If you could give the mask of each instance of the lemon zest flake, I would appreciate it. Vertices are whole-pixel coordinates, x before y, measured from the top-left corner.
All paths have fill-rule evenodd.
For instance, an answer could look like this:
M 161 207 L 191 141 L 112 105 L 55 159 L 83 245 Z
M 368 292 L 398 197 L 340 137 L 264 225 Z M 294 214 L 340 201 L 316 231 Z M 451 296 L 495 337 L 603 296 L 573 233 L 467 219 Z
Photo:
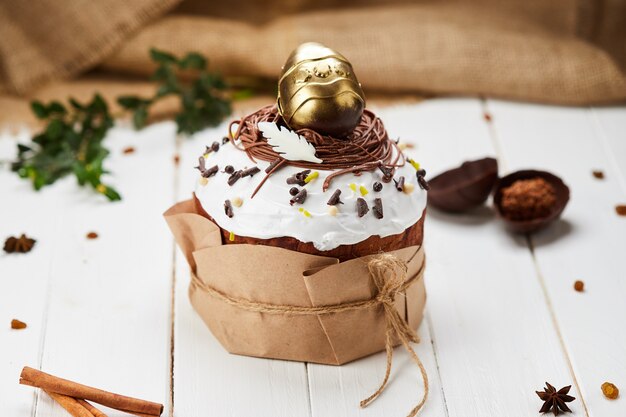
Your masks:
M 408 159 L 408 161 L 415 169 L 417 172 L 420 168 L 420 164 L 412 159 Z
M 319 173 L 318 171 L 314 171 L 307 175 L 307 176 L 304 180 L 304 182 L 308 184 L 309 183 L 319 177 Z

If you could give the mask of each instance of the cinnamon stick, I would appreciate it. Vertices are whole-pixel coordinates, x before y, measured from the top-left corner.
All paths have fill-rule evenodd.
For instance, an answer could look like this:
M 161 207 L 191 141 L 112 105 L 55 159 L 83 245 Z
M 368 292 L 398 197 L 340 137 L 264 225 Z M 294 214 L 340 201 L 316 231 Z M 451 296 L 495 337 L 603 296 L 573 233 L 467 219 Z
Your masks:
M 77 402 L 86 409 L 91 412 L 91 414 L 95 417 L 107 417 L 107 415 L 88 402 L 82 399 L 76 399 Z
M 86 408 L 78 402 L 75 398 L 57 393 L 44 390 L 50 397 L 60 405 L 74 417 L 94 417 L 94 415 Z
M 163 405 L 161 404 L 108 392 L 54 376 L 29 367 L 24 367 L 20 376 L 20 383 L 26 385 L 35 386 L 50 392 L 56 393 L 92 401 L 105 406 L 117 409 L 121 411 L 148 416 L 160 416 L 163 410 Z

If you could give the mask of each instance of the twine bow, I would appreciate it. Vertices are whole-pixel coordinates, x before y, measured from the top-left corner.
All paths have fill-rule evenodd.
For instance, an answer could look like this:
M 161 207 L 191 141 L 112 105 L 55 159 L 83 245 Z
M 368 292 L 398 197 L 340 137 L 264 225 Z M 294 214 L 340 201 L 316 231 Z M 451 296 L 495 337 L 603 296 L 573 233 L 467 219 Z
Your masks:
M 428 376 L 421 360 L 408 342 L 419 342 L 419 338 L 415 332 L 399 314 L 394 305 L 395 296 L 405 289 L 407 266 L 405 262 L 390 254 L 381 254 L 368 262 L 368 268 L 370 275 L 378 290 L 376 298 L 384 308 L 386 323 L 386 371 L 384 379 L 375 393 L 360 402 L 360 407 L 365 407 L 375 400 L 384 390 L 389 379 L 391 370 L 393 353 L 393 334 L 397 336 L 418 367 L 422 376 L 424 388 L 424 393 L 421 400 L 409 413 L 407 417 L 414 417 L 425 404 L 429 391 Z
M 419 279 L 421 279 L 425 264 L 421 265 L 420 270 L 412 277 L 407 279 L 407 263 L 391 254 L 382 254 L 370 259 L 367 264 L 370 275 L 378 291 L 374 297 L 366 300 L 332 305 L 318 306 L 303 306 L 281 305 L 258 302 L 242 298 L 232 297 L 208 285 L 198 278 L 196 274 L 192 272 L 192 284 L 206 293 L 230 305 L 249 311 L 273 314 L 308 315 L 330 314 L 379 306 L 383 308 L 386 324 L 385 346 L 386 352 L 386 371 L 384 379 L 378 389 L 370 396 L 360 402 L 360 406 L 364 408 L 372 402 L 384 391 L 390 376 L 392 363 L 394 342 L 394 335 L 398 338 L 420 370 L 424 388 L 424 393 L 420 401 L 409 413 L 406 417 L 414 417 L 421 410 L 427 399 L 429 391 L 428 377 L 423 364 L 409 342 L 419 342 L 419 338 L 400 315 L 394 305 L 395 297 Z

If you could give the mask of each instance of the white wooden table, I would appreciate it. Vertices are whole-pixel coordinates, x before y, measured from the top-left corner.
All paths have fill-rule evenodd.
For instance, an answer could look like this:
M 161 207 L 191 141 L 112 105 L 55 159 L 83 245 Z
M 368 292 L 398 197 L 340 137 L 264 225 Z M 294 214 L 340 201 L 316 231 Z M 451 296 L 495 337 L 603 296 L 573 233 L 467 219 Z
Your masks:
M 116 127 L 109 137 L 111 180 L 125 200 L 112 204 L 79 187 L 69 178 L 39 193 L 6 169 L 0 171 L 0 238 L 25 232 L 38 240 L 34 250 L 26 255 L 0 255 L 0 417 L 47 417 L 68 415 L 43 393 L 17 384 L 20 370 L 24 364 L 98 387 L 166 404 L 164 415 L 180 417 L 233 416 L 405 416 L 423 392 L 418 371 L 401 348 L 396 349 L 392 381 L 381 397 L 366 409 L 359 409 L 358 401 L 375 390 L 384 373 L 385 357 L 382 353 L 339 367 L 243 357 L 226 353 L 194 313 L 187 299 L 188 269 L 160 214 L 171 204 L 190 195 L 197 174 L 192 168 L 202 146 L 222 137 L 227 127 L 205 131 L 189 139 L 175 141 L 175 125 L 169 121 L 135 132 L 127 127 Z M 577 416 L 626 417 L 626 218 L 616 215 L 614 205 L 626 202 L 626 108 L 565 108 L 474 99 L 436 99 L 413 105 L 378 109 L 391 134 L 416 145 L 409 151 L 432 175 L 472 158 L 497 155 L 502 174 L 521 168 L 547 169 L 560 175 L 571 188 L 572 198 L 561 222 L 531 238 L 509 235 L 487 207 L 465 216 L 428 212 L 425 243 L 429 261 L 425 279 L 428 293 L 427 315 L 419 331 L 422 342 L 415 347 L 428 369 L 432 393 L 421 416 L 487 417 L 491 416 L 524 417 L 536 415 L 541 403 L 534 393 L 547 381 L 558 387 L 573 384 L 571 408 Z M 615 401 L 604 399 L 599 386 L 609 380 L 622 389 L 622 397 Z M 16 139 L 5 132 L 0 138 L 3 159 L 12 153 Z M 28 329 L 18 331 L 8 329 L 13 317 L 28 323 Z M 585 281 L 584 293 L 573 291 L 574 280 Z M 603 169 L 606 179 L 600 181 L 592 176 L 592 169 Z M 86 240 L 89 231 L 98 232 L 99 239 Z M 136 148 L 135 154 L 122 154 L 127 145 Z M 490 124 L 483 116 L 485 111 L 493 116 Z M 174 164 L 174 155 L 180 154 L 180 166 Z M 123 415 L 108 409 L 110 417 Z

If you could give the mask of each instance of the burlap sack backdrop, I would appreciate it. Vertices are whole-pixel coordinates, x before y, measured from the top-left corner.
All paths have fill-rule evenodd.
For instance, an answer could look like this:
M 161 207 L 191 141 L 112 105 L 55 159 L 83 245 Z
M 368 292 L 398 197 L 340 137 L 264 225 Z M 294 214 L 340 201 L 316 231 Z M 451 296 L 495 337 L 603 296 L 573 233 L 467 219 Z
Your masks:
M 626 99 L 626 2 L 591 0 L 449 0 L 414 2 L 403 0 L 379 2 L 371 0 L 326 0 L 278 1 L 233 0 L 226 2 L 185 1 L 176 6 L 181 0 L 111 0 L 103 2 L 37 0 L 29 2 L 0 2 L 0 92 L 46 98 L 90 95 L 94 88 L 94 83 L 66 84 L 62 89 L 51 87 L 61 79 L 79 76 L 89 69 L 98 68 L 101 74 L 146 75 L 153 70 L 148 57 L 148 49 L 153 46 L 180 53 L 193 50 L 207 54 L 214 68 L 229 76 L 264 77 L 275 79 L 289 52 L 301 42 L 315 40 L 325 43 L 343 53 L 351 60 L 367 94 L 376 91 L 485 95 L 552 103 L 579 104 L 613 102 Z M 0 103 L 0 112 L 6 120 L 19 102 L 5 97 Z M 107 84 L 100 82 L 96 87 L 106 90 Z

